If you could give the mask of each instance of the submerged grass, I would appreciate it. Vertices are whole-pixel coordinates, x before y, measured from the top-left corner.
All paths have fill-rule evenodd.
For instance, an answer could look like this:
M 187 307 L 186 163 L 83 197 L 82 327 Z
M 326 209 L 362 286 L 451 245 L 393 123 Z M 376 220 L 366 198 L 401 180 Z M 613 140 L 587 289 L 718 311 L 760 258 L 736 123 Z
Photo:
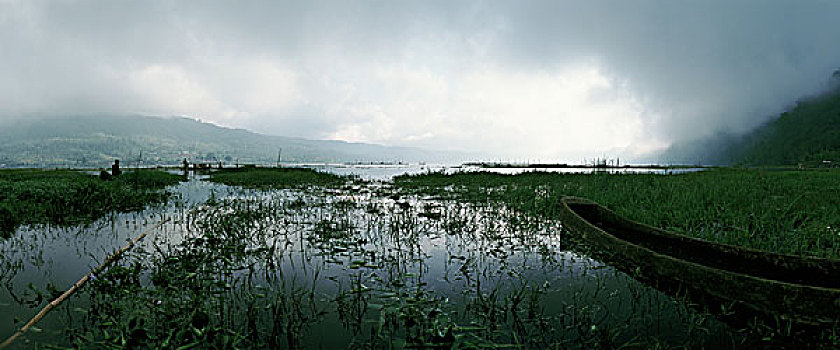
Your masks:
M 155 170 L 132 171 L 108 181 L 104 181 L 95 176 L 87 175 L 76 171 L 64 170 L 15 169 L 0 171 L 0 236 L 11 234 L 19 225 L 30 224 L 44 224 L 71 225 L 89 223 L 114 211 L 123 212 L 138 210 L 150 204 L 164 202 L 168 195 L 160 189 L 179 182 L 178 176 Z
M 818 225 L 832 225 L 837 213 L 831 187 L 837 172 L 763 172 L 748 170 L 721 170 L 674 176 L 648 175 L 565 175 L 533 173 L 511 176 L 482 173 L 453 175 L 431 174 L 396 179 L 396 186 L 344 186 L 340 189 L 319 187 L 346 184 L 344 178 L 304 169 L 248 169 L 217 171 L 212 181 L 261 189 L 298 187 L 302 190 L 243 191 L 235 195 L 214 196 L 193 208 L 182 207 L 170 231 L 156 235 L 145 250 L 135 250 L 89 284 L 85 308 L 78 311 L 83 319 L 67 325 L 66 338 L 74 348 L 271 348 L 438 349 L 532 348 L 553 349 L 632 348 L 757 348 L 769 343 L 746 338 L 703 313 L 639 283 L 630 276 L 574 253 L 576 247 L 553 219 L 560 195 L 590 197 L 633 219 L 711 239 L 724 240 L 728 233 L 733 243 L 760 245 L 759 237 L 781 246 L 787 238 L 819 235 Z M 806 215 L 801 223 L 769 218 L 775 211 L 777 204 L 784 215 Z M 746 239 L 742 237 L 747 228 L 765 235 Z M 773 232 L 794 229 L 790 237 Z M 832 337 L 824 347 L 831 348 L 838 343 Z
M 131 254 L 91 284 L 89 307 L 84 310 L 84 323 L 66 331 L 75 348 L 286 348 L 413 349 L 546 349 L 639 348 L 721 348 L 733 335 L 696 311 L 682 308 L 666 297 L 607 267 L 571 253 L 557 225 L 551 221 L 523 215 L 498 207 L 401 195 L 382 187 L 373 192 L 308 188 L 304 190 L 254 191 L 210 200 L 183 213 L 177 221 L 184 232 L 183 240 L 172 232 L 156 235 L 152 249 Z M 657 329 L 659 321 L 671 324 L 667 330 Z M 710 330 L 703 334 L 692 334 L 698 326 Z
M 472 202 L 500 201 L 524 213 L 553 218 L 559 205 L 559 198 L 566 195 L 590 198 L 633 220 L 703 239 L 781 253 L 836 258 L 840 257 L 840 170 L 772 171 L 757 169 L 716 169 L 705 171 L 665 176 L 654 174 L 565 174 L 533 172 L 516 175 L 506 175 L 487 173 L 463 173 L 451 175 L 436 173 L 398 177 L 394 182 L 401 189 L 441 195 L 453 195 Z
M 248 188 L 261 189 L 301 188 L 311 186 L 337 186 L 345 183 L 345 178 L 332 174 L 317 171 L 312 169 L 304 168 L 274 168 L 244 167 L 240 168 L 221 169 L 211 174 L 210 181 L 224 184 L 232 186 L 239 186 Z

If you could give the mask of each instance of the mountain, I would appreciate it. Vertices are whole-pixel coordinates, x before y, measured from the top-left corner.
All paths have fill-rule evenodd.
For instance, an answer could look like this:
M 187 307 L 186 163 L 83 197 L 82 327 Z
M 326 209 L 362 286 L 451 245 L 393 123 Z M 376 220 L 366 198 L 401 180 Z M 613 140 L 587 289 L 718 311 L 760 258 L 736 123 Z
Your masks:
M 793 110 L 783 113 L 780 117 L 761 127 L 745 137 L 739 144 L 729 149 L 729 157 L 737 162 L 749 165 L 794 165 L 798 164 L 811 165 L 821 164 L 825 161 L 836 162 L 840 161 L 840 88 L 818 98 L 808 101 L 800 102 Z
M 644 160 L 652 163 L 663 164 L 682 164 L 686 165 L 690 164 L 705 165 L 729 165 L 736 162 L 730 155 L 732 153 L 731 149 L 738 146 L 744 136 L 728 133 L 720 133 L 713 136 L 696 140 L 679 142 L 674 144 L 662 153 Z
M 728 134 L 724 133 L 709 138 L 691 142 L 676 144 L 667 150 L 660 158 L 666 162 L 690 164 L 764 166 L 771 165 L 802 165 L 813 166 L 827 164 L 840 164 L 840 70 L 834 72 L 827 92 L 815 97 L 799 100 L 795 107 L 744 135 Z
M 185 157 L 194 162 L 257 163 L 275 163 L 279 152 L 284 162 L 452 162 L 464 160 L 467 155 L 452 152 L 432 151 L 415 148 L 397 147 L 339 141 L 312 140 L 290 137 L 264 135 L 240 129 L 233 129 L 182 117 L 119 116 L 89 116 L 23 118 L 0 121 L 0 165 L 43 167 L 99 167 L 108 165 L 115 159 L 122 159 L 125 164 L 131 166 L 142 158 L 145 164 L 179 164 Z

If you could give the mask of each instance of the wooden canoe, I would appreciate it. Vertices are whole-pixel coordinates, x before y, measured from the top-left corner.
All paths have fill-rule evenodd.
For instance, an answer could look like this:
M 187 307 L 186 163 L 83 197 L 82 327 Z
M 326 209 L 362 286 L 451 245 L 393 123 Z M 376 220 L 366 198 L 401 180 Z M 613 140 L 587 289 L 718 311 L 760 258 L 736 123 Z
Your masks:
M 608 263 L 621 265 L 616 267 L 657 286 L 659 282 L 672 287 L 676 285 L 690 293 L 701 294 L 721 302 L 728 302 L 760 315 L 787 320 L 796 324 L 823 327 L 837 325 L 840 320 L 840 261 L 827 259 L 777 254 L 724 244 L 718 244 L 674 233 L 629 220 L 594 202 L 583 198 L 567 197 L 561 199 L 561 221 L 564 227 L 581 237 L 585 243 L 601 253 L 598 258 L 607 257 Z

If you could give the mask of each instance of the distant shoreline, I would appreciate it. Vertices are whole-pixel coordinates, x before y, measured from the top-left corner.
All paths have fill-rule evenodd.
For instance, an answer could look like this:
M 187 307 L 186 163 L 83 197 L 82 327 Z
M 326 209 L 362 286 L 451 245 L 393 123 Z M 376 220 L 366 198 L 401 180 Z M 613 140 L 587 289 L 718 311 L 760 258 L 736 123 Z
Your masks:
M 672 169 L 697 168 L 714 168 L 710 166 L 694 165 L 658 165 L 654 164 L 642 165 L 607 165 L 603 164 L 589 165 L 576 164 L 556 163 L 528 163 L 524 164 L 520 163 L 481 162 L 467 162 L 462 166 L 471 166 L 483 168 L 539 168 L 562 169 L 649 169 L 659 169 L 663 170 Z

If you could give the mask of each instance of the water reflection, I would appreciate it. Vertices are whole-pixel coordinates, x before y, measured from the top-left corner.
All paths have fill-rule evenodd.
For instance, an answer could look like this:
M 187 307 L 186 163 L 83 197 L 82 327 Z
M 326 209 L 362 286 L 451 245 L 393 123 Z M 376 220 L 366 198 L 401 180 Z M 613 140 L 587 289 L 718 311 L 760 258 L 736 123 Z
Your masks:
M 616 346 L 632 343 L 678 346 L 731 347 L 734 336 L 725 326 L 593 259 L 566 234 L 559 223 L 521 215 L 495 203 L 472 204 L 402 193 L 384 183 L 358 184 L 339 190 L 312 188 L 304 190 L 251 191 L 193 180 L 172 189 L 177 195 L 172 205 L 132 214 L 116 215 L 90 226 L 70 229 L 26 228 L 1 243 L 4 290 L 0 295 L 0 336 L 6 336 L 38 310 L 56 292 L 64 289 L 138 232 L 164 218 L 172 218 L 120 262 L 37 326 L 45 331 L 27 334 L 25 341 L 66 344 L 76 335 L 91 342 L 106 340 L 117 330 L 129 341 L 140 339 L 154 344 L 168 338 L 183 341 L 217 342 L 224 338 L 245 346 L 296 348 L 311 347 L 334 348 L 428 346 L 474 346 L 569 347 Z M 180 332 L 186 325 L 203 331 L 197 334 Z M 33 343 L 20 342 L 19 347 L 31 347 Z M 102 327 L 103 319 L 115 326 Z

